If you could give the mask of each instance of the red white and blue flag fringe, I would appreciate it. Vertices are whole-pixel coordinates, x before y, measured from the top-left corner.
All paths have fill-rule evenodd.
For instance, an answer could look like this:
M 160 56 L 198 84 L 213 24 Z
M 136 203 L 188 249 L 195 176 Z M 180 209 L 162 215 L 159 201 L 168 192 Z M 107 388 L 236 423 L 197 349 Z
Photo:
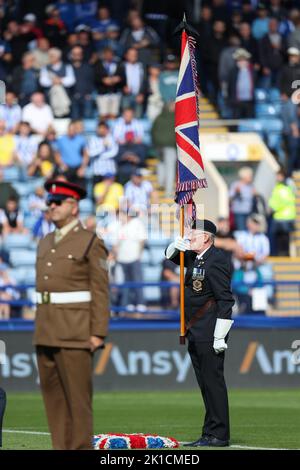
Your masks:
M 196 41 L 193 37 L 187 34 L 185 30 L 182 32 L 181 53 L 181 61 L 178 80 L 176 101 L 175 108 L 175 128 L 178 159 L 177 164 L 177 175 L 175 201 L 181 206 L 188 204 L 192 204 L 193 212 L 192 218 L 195 218 L 195 207 L 193 201 L 193 196 L 197 189 L 207 187 L 207 182 L 204 173 L 204 167 L 200 151 L 199 130 L 199 104 L 200 92 L 198 82 L 195 54 Z

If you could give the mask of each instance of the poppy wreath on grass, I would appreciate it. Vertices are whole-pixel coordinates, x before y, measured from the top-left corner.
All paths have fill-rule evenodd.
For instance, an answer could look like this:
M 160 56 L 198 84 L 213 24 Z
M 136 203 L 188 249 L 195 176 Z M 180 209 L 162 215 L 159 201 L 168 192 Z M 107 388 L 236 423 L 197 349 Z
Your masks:
M 94 436 L 93 445 L 95 450 L 122 449 L 170 449 L 179 447 L 179 442 L 173 438 L 160 436 L 159 435 L 151 434 L 134 433 L 130 434 L 108 433 L 110 434 L 101 434 Z

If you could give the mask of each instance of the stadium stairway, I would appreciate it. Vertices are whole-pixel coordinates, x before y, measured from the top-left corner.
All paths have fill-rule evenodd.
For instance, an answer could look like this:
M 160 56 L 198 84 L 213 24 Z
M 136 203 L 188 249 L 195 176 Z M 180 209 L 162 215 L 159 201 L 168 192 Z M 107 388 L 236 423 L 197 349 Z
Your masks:
M 273 276 L 275 281 L 282 281 L 286 284 L 278 284 L 275 288 L 275 297 L 274 308 L 269 309 L 268 314 L 274 316 L 300 316 L 300 288 L 299 284 L 300 276 L 300 171 L 293 173 L 293 180 L 295 184 L 297 215 L 295 225 L 295 230 L 292 235 L 290 249 L 291 257 L 270 257 L 269 260 L 273 268 Z M 287 282 L 291 282 L 291 284 L 287 284 Z
M 296 208 L 297 214 L 295 226 L 295 231 L 293 232 L 292 241 L 292 254 L 300 257 L 300 171 L 298 171 L 293 173 L 293 180 L 295 184 L 296 192 Z
M 176 209 L 174 206 L 174 198 L 166 197 L 164 189 L 159 187 L 157 176 L 157 166 L 159 162 L 159 158 L 149 158 L 146 162 L 149 173 L 147 176 L 147 180 L 151 182 L 159 197 L 160 209 L 159 207 L 160 224 L 159 228 L 168 236 L 172 236 L 174 229 L 174 225 L 178 225 L 175 215 Z M 200 97 L 200 133 L 223 133 L 229 130 L 225 127 L 209 127 L 209 120 L 213 121 L 221 118 L 217 110 L 209 101 L 206 97 Z M 206 120 L 206 125 L 201 130 L 201 120 Z M 174 185 L 174 194 L 175 192 L 175 183 Z
M 273 275 L 274 281 L 283 282 L 285 284 L 279 284 L 275 286 L 275 298 L 274 307 L 267 311 L 268 315 L 275 316 L 300 316 L 300 290 L 299 286 L 300 272 L 300 256 L 295 257 L 270 257 L 268 261 L 272 264 L 273 270 Z M 287 283 L 291 281 L 291 285 Z

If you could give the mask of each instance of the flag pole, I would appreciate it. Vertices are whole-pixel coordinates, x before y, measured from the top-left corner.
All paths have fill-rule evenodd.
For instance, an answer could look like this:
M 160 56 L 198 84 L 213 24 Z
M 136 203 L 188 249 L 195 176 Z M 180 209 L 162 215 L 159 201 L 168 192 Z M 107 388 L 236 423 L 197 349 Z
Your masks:
M 175 116 L 175 128 L 178 159 L 182 168 L 177 163 L 177 180 L 175 198 L 175 202 L 179 203 L 180 207 L 179 217 L 180 231 L 180 236 L 184 238 L 185 220 L 185 205 L 193 201 L 193 194 L 198 188 L 207 186 L 206 179 L 202 177 L 201 172 L 204 168 L 200 151 L 200 147 L 198 133 L 198 122 L 199 118 L 198 105 L 198 88 L 196 84 L 197 78 L 197 70 L 194 52 L 196 45 L 196 38 L 200 34 L 187 23 L 185 13 L 182 21 L 177 27 L 174 32 L 175 36 L 181 34 L 181 60 L 176 97 Z M 185 302 L 184 279 L 184 252 L 180 250 L 180 344 L 185 345 L 185 311 L 184 306 Z M 180 159 L 180 155 L 184 153 L 184 160 Z M 191 160 L 194 162 L 191 166 L 189 164 Z M 185 126 L 190 132 L 186 132 Z M 184 108 L 186 102 L 187 109 Z M 194 215 L 194 205 L 193 207 L 193 217 Z
M 185 321 L 184 300 L 185 302 L 184 295 L 185 295 L 184 288 L 184 252 L 180 250 L 180 344 L 183 345 L 185 344 Z M 180 236 L 184 238 L 184 206 L 180 206 Z

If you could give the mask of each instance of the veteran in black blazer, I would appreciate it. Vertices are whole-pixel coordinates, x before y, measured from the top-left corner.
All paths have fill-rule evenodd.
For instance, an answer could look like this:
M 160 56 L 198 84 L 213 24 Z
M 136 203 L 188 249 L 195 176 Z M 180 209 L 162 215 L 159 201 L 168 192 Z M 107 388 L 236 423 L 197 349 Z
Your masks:
M 231 290 L 231 284 L 232 266 L 230 258 L 227 253 L 220 249 L 215 248 L 214 243 L 216 232 L 216 226 L 210 220 L 196 220 L 193 224 L 190 243 L 179 236 L 166 250 L 166 257 L 175 263 L 180 264 L 180 251 L 184 251 L 184 263 L 186 268 L 185 283 L 185 306 L 186 336 L 189 342 L 188 350 L 190 355 L 197 380 L 202 394 L 206 412 L 201 437 L 196 441 L 188 444 L 188 446 L 200 447 L 205 446 L 228 446 L 230 435 L 227 390 L 224 378 L 224 362 L 228 333 L 233 322 L 231 319 L 232 309 L 234 302 Z

